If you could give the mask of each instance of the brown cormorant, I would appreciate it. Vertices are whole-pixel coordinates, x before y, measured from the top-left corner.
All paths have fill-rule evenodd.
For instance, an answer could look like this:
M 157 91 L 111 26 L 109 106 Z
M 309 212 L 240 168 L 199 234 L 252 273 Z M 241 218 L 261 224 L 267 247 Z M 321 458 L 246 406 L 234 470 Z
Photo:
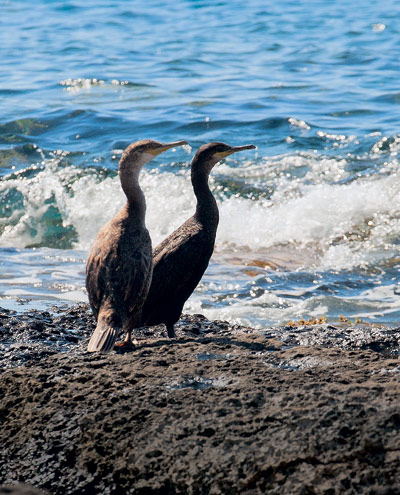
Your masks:
M 249 145 L 232 147 L 224 143 L 214 142 L 200 146 L 192 161 L 191 168 L 191 179 L 197 202 L 195 214 L 156 247 L 153 253 L 153 274 L 150 289 L 142 309 L 142 326 L 150 326 L 165 323 L 169 337 L 175 337 L 174 325 L 181 315 L 184 304 L 197 286 L 207 267 L 214 248 L 217 227 L 219 220 L 219 213 L 216 201 L 209 188 L 208 181 L 209 175 L 214 165 L 227 156 L 240 151 L 257 148 L 253 145 Z
M 86 268 L 86 285 L 90 304 L 98 324 L 88 344 L 88 351 L 110 351 L 120 331 L 128 332 L 129 341 L 132 330 L 139 321 L 141 309 L 150 285 L 152 270 L 152 249 L 150 237 L 145 225 L 145 213 L 146 209 L 145 198 L 139 184 L 138 178 L 141 167 L 159 154 L 173 147 L 187 144 L 186 140 L 164 144 L 150 140 L 143 140 L 132 144 L 126 148 L 119 163 L 119 174 L 122 188 L 127 198 L 127 203 L 115 217 L 101 228 L 91 249 Z

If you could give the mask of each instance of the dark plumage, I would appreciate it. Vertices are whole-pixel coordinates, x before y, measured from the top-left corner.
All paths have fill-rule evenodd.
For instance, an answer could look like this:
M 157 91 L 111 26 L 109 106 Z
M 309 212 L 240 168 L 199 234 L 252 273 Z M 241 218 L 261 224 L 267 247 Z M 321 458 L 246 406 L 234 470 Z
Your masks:
M 119 172 L 122 188 L 127 198 L 127 203 L 115 217 L 100 229 L 89 256 L 86 269 L 86 285 L 90 304 L 97 321 L 97 326 L 88 344 L 88 351 L 110 351 L 120 331 L 128 331 L 128 342 L 132 330 L 140 320 L 140 313 L 150 285 L 152 270 L 152 249 L 150 237 L 145 225 L 145 214 L 146 208 L 144 195 L 137 180 L 142 166 L 164 151 L 175 146 L 186 144 L 186 141 L 164 144 L 150 140 L 144 140 L 132 144 L 125 149 L 119 164 Z
M 249 149 L 255 149 L 254 145 L 232 147 L 222 143 L 210 143 L 200 147 L 192 161 L 191 168 L 191 179 L 197 202 L 195 214 L 156 247 L 153 253 L 153 274 L 150 289 L 142 310 L 142 325 L 150 326 L 162 323 L 166 325 L 169 338 L 175 336 L 174 325 L 181 315 L 184 304 L 199 283 L 209 263 L 210 258 L 213 252 L 219 217 L 217 204 L 208 184 L 209 174 L 215 164 L 225 157 L 236 152 Z

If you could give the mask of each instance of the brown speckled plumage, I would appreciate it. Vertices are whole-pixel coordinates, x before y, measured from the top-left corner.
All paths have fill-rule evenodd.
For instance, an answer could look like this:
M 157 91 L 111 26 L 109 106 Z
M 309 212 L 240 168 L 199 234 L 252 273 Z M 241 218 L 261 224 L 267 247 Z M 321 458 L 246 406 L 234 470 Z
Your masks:
M 88 351 L 110 351 L 120 331 L 127 331 L 130 338 L 130 333 L 140 320 L 140 313 L 150 285 L 152 270 L 152 251 L 151 240 L 145 224 L 145 199 L 138 182 L 139 172 L 143 165 L 160 153 L 174 146 L 185 144 L 185 141 L 163 144 L 148 139 L 130 145 L 123 154 L 119 166 L 119 173 L 122 187 L 127 197 L 127 203 L 113 219 L 100 229 L 89 255 L 86 270 L 86 286 L 90 304 L 97 321 L 97 326 L 88 345 Z
M 178 321 L 185 303 L 199 283 L 207 267 L 214 248 L 215 238 L 219 220 L 219 214 L 217 204 L 208 184 L 209 174 L 215 164 L 228 155 L 242 150 L 256 148 L 252 145 L 237 147 L 232 147 L 222 143 L 210 143 L 200 147 L 193 159 L 191 166 L 191 176 L 193 188 L 197 199 L 196 213 L 156 247 L 153 253 L 153 274 L 150 289 L 142 310 L 142 324 L 148 326 L 165 323 L 169 337 L 175 337 L 174 324 Z

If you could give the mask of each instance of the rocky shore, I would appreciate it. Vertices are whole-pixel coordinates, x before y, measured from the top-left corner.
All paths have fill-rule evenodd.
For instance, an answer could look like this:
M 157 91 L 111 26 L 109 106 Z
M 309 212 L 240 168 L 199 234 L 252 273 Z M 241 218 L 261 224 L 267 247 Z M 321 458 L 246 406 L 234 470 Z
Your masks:
M 348 323 L 254 329 L 209 321 L 200 315 L 182 317 L 177 327 L 177 339 L 167 340 L 163 326 L 137 330 L 135 349 L 102 355 L 86 353 L 86 344 L 95 324 L 87 306 L 81 305 L 47 312 L 32 311 L 25 313 L 0 310 L 0 425 L 0 484 L 10 486 L 25 483 L 53 494 L 236 494 L 400 494 L 400 328 Z M 23 493 L 7 488 L 2 487 L 0 493 Z

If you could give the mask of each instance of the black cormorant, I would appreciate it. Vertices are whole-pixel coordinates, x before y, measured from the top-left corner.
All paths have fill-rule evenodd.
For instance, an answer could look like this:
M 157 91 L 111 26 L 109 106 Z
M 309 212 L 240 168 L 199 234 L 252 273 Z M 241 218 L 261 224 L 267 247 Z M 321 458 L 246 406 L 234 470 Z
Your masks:
M 184 304 L 199 283 L 209 263 L 210 258 L 213 252 L 219 217 L 217 204 L 208 184 L 209 174 L 215 164 L 227 156 L 240 151 L 257 148 L 253 145 L 249 145 L 232 147 L 226 144 L 214 142 L 200 146 L 192 161 L 191 168 L 191 179 L 197 202 L 195 214 L 157 246 L 153 252 L 153 274 L 150 289 L 142 309 L 141 326 L 150 326 L 165 323 L 169 337 L 175 337 L 174 325 L 181 315 Z
M 139 173 L 143 166 L 159 154 L 173 147 L 187 144 L 185 140 L 164 144 L 151 140 L 143 140 L 132 144 L 126 148 L 119 163 L 119 174 L 122 188 L 127 198 L 127 203 L 115 217 L 101 228 L 91 249 L 86 268 L 86 285 L 90 304 L 98 324 L 88 344 L 88 351 L 110 351 L 120 331 L 128 332 L 129 341 L 132 329 L 138 324 L 141 309 L 150 285 L 152 270 L 152 249 L 150 237 L 145 224 L 145 213 L 146 209 L 145 198 L 138 181 Z

